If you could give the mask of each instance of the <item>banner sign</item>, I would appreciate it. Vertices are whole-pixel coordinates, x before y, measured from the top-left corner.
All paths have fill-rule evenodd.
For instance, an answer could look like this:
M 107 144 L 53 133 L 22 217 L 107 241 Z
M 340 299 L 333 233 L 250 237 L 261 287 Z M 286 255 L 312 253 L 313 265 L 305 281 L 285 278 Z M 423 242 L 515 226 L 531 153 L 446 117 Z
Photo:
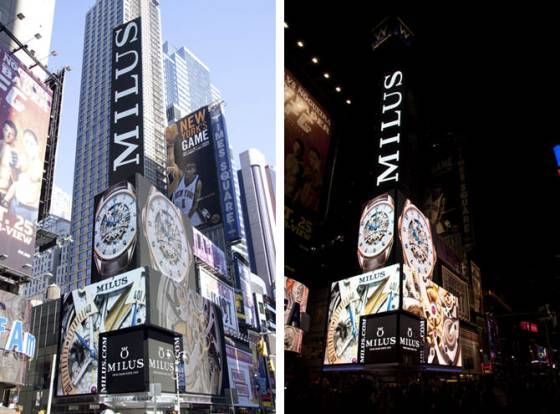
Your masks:
M 220 187 L 225 237 L 229 242 L 238 241 L 241 237 L 236 193 L 234 183 L 233 171 L 231 163 L 231 159 L 225 119 L 220 104 L 210 107 L 212 137 L 216 149 L 215 153 L 220 183 Z
M 397 319 L 398 315 L 396 313 L 391 315 L 363 317 L 360 318 L 359 363 L 364 364 L 397 363 L 397 350 L 399 338 L 397 336 Z
M 234 256 L 234 268 L 236 272 L 236 276 L 239 284 L 242 296 L 243 306 L 242 312 L 244 313 L 246 325 L 247 324 L 257 328 L 258 324 L 251 285 L 251 273 L 249 268 L 241 260 Z
M 36 346 L 36 338 L 30 333 L 31 313 L 31 304 L 26 298 L 4 291 L 0 291 L 0 382 L 17 385 L 24 385 L 29 361 L 35 356 Z
M 207 237 L 197 229 L 193 227 L 194 247 L 194 255 L 211 268 L 224 277 L 228 276 L 226 259 L 225 257 L 225 253 Z
M 123 180 L 135 173 L 144 174 L 144 136 L 143 113 L 143 94 L 141 17 L 139 17 L 113 29 L 112 46 L 111 97 L 111 116 L 109 154 L 109 185 L 113 184 Z
M 48 137 L 52 100 L 52 92 L 45 84 L 34 77 L 24 64 L 11 53 L 0 47 L 0 134 L 0 254 L 3 258 L 0 263 L 1 267 L 5 267 L 19 275 L 31 276 L 35 245 L 36 223 L 41 191 L 45 153 Z

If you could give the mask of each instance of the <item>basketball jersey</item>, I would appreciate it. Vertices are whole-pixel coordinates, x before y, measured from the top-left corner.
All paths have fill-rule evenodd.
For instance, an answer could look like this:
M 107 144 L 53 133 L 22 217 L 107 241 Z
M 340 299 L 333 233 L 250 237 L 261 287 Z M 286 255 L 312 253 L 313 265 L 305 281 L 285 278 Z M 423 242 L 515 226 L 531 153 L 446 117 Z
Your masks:
M 185 180 L 183 175 L 176 189 L 173 194 L 172 199 L 174 205 L 181 209 L 181 210 L 187 217 L 194 203 L 194 199 L 196 194 L 196 188 L 199 181 L 199 175 L 197 174 L 189 185 L 185 185 Z M 195 211 L 191 218 L 192 225 L 195 226 L 202 224 L 198 211 Z

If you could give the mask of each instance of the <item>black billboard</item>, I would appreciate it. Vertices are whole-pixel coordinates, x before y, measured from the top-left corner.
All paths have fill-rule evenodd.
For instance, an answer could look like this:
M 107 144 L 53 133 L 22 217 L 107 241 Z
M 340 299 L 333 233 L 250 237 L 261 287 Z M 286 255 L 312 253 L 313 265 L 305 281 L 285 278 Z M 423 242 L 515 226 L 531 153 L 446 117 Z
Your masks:
M 168 169 L 169 179 L 168 194 L 173 202 L 191 221 L 194 227 L 201 229 L 223 223 L 220 195 L 220 184 L 218 178 L 218 169 L 216 164 L 215 147 L 211 130 L 211 122 L 209 106 L 205 106 L 167 127 L 166 136 L 168 151 Z
M 141 175 L 135 174 L 127 179 L 111 185 L 107 190 L 95 197 L 94 208 L 94 232 L 91 279 L 93 283 L 142 266 L 147 266 L 178 282 L 185 282 L 191 289 L 196 289 L 196 277 L 194 269 L 193 234 L 190 222 L 170 200 Z
M 177 381 L 175 375 L 175 365 L 174 333 L 152 327 L 140 326 L 130 329 L 101 333 L 99 337 L 99 344 L 100 350 L 98 358 L 99 371 L 98 380 L 98 389 L 100 394 L 111 394 L 141 392 L 148 392 L 150 384 L 161 384 L 161 391 L 165 393 L 175 393 Z
M 111 117 L 109 155 L 109 185 L 123 180 L 132 174 L 137 172 L 143 174 L 144 157 L 143 138 L 143 127 L 142 54 L 141 19 L 139 17 L 113 29 L 112 44 L 111 99 Z
M 144 327 L 141 326 L 132 330 L 103 333 L 99 334 L 99 358 L 98 389 L 100 394 L 107 394 L 133 392 L 141 392 L 146 390 L 146 373 L 144 335 Z
M 377 364 L 396 363 L 398 359 L 397 319 L 398 315 L 396 313 L 392 314 L 363 316 L 360 318 L 359 361 L 362 364 Z

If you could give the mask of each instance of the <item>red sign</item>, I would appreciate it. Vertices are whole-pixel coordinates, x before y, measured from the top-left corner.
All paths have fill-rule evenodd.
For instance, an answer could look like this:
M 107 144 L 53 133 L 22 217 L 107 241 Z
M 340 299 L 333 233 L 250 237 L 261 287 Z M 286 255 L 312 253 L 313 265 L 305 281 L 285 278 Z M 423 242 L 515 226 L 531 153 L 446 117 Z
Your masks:
M 525 330 L 529 332 L 538 333 L 538 326 L 537 324 L 526 321 L 521 321 L 520 324 L 520 329 Z

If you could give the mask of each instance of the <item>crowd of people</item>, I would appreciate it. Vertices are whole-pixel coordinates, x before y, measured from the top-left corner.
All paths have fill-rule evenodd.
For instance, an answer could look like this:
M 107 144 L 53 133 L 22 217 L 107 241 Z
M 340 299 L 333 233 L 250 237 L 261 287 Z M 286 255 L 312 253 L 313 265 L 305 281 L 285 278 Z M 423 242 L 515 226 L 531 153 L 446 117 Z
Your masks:
M 406 383 L 392 382 L 383 382 L 372 377 L 338 375 L 336 379 L 324 377 L 321 382 L 311 383 L 306 386 L 302 384 L 288 384 L 285 392 L 286 412 L 348 413 L 352 412 L 371 413 L 444 413 L 449 414 L 478 413 L 503 413 L 518 412 L 536 414 L 560 413 L 560 381 L 557 376 L 545 375 L 522 375 L 505 377 L 499 380 L 491 376 L 486 376 L 479 379 L 461 380 L 445 380 L 434 378 L 418 378 L 414 380 L 407 379 Z

